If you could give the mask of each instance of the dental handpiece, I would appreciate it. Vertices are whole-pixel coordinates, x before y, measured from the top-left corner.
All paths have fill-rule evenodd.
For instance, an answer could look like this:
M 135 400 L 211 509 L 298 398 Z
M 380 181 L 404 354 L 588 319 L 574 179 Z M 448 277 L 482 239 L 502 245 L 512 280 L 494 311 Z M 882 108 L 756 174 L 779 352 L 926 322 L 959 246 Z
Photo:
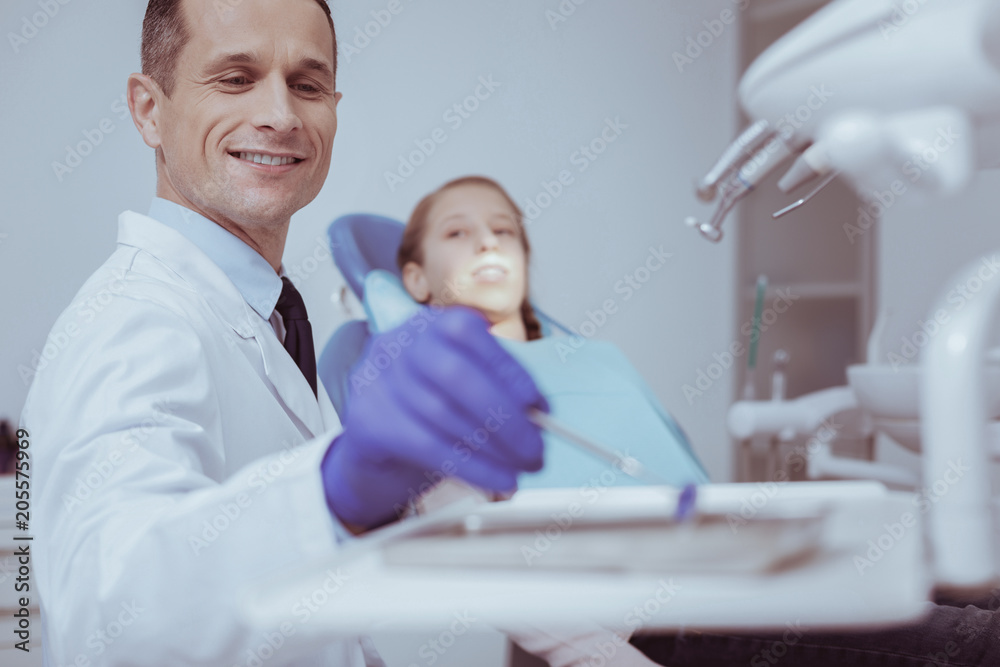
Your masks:
M 762 119 L 749 126 L 724 152 L 698 185 L 696 192 L 698 197 L 703 201 L 710 202 L 715 199 L 719 183 L 728 175 L 739 168 L 747 161 L 766 143 L 777 133 L 770 128 L 770 122 Z
M 706 238 L 714 243 L 720 241 L 723 235 L 721 227 L 726 217 L 739 201 L 755 188 L 764 178 L 791 155 L 792 151 L 784 141 L 777 139 L 773 141 L 769 140 L 726 179 L 722 182 L 718 189 L 721 193 L 720 203 L 709 223 L 699 223 L 697 219 L 690 216 L 684 220 L 686 225 L 696 228 Z

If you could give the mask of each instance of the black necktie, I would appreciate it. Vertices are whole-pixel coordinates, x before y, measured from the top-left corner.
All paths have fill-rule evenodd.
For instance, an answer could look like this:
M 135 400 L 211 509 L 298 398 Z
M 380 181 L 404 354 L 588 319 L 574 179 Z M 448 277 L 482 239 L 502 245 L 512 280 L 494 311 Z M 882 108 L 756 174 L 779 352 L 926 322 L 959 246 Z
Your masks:
M 317 394 L 317 369 L 311 328 L 304 303 L 300 294 L 287 277 L 281 277 L 283 287 L 275 308 L 281 314 L 286 332 L 284 346 L 307 380 L 315 395 Z

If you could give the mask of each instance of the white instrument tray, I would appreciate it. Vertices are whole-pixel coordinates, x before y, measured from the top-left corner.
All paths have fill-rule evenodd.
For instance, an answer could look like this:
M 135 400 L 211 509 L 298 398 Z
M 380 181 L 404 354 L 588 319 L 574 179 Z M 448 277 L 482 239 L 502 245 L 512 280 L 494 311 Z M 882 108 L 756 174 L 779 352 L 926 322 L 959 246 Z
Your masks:
M 457 614 L 470 613 L 485 628 L 533 624 L 554 628 L 596 623 L 615 628 L 633 625 L 637 608 L 646 629 L 781 629 L 791 622 L 810 628 L 862 628 L 911 622 L 925 612 L 931 585 L 924 559 L 920 518 L 911 494 L 890 492 L 875 482 L 810 482 L 806 483 L 706 485 L 698 489 L 697 509 L 702 519 L 678 525 L 671 521 L 676 503 L 676 490 L 658 487 L 605 488 L 593 503 L 578 488 L 522 492 L 504 503 L 455 506 L 370 533 L 322 559 L 253 586 L 242 599 L 246 621 L 262 631 L 296 619 L 295 608 L 311 598 L 317 607 L 295 631 L 317 638 L 382 630 L 425 631 L 448 626 Z M 917 519 L 898 532 L 895 527 L 907 511 Z M 559 527 L 574 510 L 578 515 L 568 527 Z

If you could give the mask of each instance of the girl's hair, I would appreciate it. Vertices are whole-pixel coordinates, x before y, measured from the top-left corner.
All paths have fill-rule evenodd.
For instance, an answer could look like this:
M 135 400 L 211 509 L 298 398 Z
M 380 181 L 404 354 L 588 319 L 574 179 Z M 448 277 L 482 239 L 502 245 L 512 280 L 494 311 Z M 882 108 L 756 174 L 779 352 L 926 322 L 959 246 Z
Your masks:
M 483 176 L 465 176 L 448 182 L 422 199 L 414 209 L 405 228 L 397 256 L 397 263 L 401 271 L 409 261 L 423 266 L 423 251 L 422 244 L 425 236 L 429 212 L 442 194 L 453 188 L 466 185 L 480 185 L 490 187 L 501 194 L 514 212 L 516 224 L 525 256 L 525 277 L 526 293 L 520 309 L 528 340 L 534 340 L 542 337 L 541 326 L 529 301 L 527 266 L 530 259 L 530 246 L 524 225 L 522 212 L 502 186 L 494 180 Z

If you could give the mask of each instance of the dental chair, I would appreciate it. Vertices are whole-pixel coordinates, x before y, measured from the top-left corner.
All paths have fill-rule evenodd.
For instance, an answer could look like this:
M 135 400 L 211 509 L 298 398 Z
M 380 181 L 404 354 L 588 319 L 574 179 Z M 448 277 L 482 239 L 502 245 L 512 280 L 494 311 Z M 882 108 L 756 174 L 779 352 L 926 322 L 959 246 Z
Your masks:
M 577 430 L 607 445 L 611 444 L 641 459 L 667 483 L 680 485 L 707 482 L 707 475 L 682 428 L 664 407 L 622 351 L 608 341 L 593 340 L 582 346 L 574 344 L 572 362 L 561 350 L 570 348 L 552 335 L 557 328 L 576 338 L 576 334 L 533 306 L 543 337 L 535 346 L 519 341 L 497 341 L 530 373 L 548 398 L 554 415 L 569 416 Z M 359 365 L 375 335 L 408 325 L 417 335 L 435 315 L 414 301 L 403 286 L 395 258 L 405 225 L 380 215 L 348 215 L 334 221 L 328 230 L 334 260 L 354 294 L 361 300 L 367 319 L 347 321 L 332 336 L 319 356 L 318 373 L 339 415 L 347 415 L 351 394 L 377 380 L 382 353 Z M 519 479 L 520 488 L 544 488 L 577 487 L 606 473 L 607 463 L 546 432 L 546 466 Z M 627 476 L 615 475 L 614 486 L 639 483 Z M 624 422 L 608 420 L 602 410 L 629 416 Z
M 337 329 L 324 347 L 318 361 L 318 375 L 339 414 L 344 415 L 350 393 L 351 373 L 374 334 L 402 325 L 413 314 L 414 302 L 405 295 L 396 259 L 404 228 L 401 222 L 382 216 L 370 214 L 350 214 L 337 219 L 327 228 L 333 259 L 352 292 L 363 303 L 367 320 L 350 320 Z M 506 667 L 542 667 L 548 663 L 527 652 L 515 643 L 508 640 Z M 578 335 L 531 304 L 541 325 L 543 337 L 550 337 L 556 330 L 571 336 Z M 661 408 L 661 418 L 667 423 L 672 424 L 686 441 L 686 436 L 670 415 Z M 373 302 L 381 303 L 379 307 L 372 307 Z
M 400 276 L 395 259 L 405 225 L 396 220 L 373 214 L 350 214 L 336 219 L 329 227 L 327 232 L 334 261 L 354 295 L 363 302 L 365 277 L 373 270 L 380 269 Z M 326 389 L 338 414 L 344 414 L 349 393 L 349 374 L 352 367 L 360 359 L 371 333 L 366 320 L 351 320 L 339 327 L 326 344 L 318 360 L 318 376 Z
M 318 375 L 339 414 L 344 414 L 349 394 L 349 378 L 351 369 L 361 357 L 366 345 L 375 331 L 391 328 L 392 322 L 378 322 L 382 326 L 370 327 L 377 315 L 368 308 L 365 290 L 401 291 L 401 274 L 395 261 L 405 225 L 395 219 L 373 214 L 358 213 L 343 216 L 335 220 L 327 230 L 334 261 L 354 295 L 365 305 L 368 320 L 351 320 L 337 329 L 324 347 L 318 361 Z M 556 330 L 574 336 L 572 331 L 541 311 L 533 304 L 534 311 L 541 325 L 543 336 L 549 336 Z M 401 304 L 399 311 L 406 307 Z

